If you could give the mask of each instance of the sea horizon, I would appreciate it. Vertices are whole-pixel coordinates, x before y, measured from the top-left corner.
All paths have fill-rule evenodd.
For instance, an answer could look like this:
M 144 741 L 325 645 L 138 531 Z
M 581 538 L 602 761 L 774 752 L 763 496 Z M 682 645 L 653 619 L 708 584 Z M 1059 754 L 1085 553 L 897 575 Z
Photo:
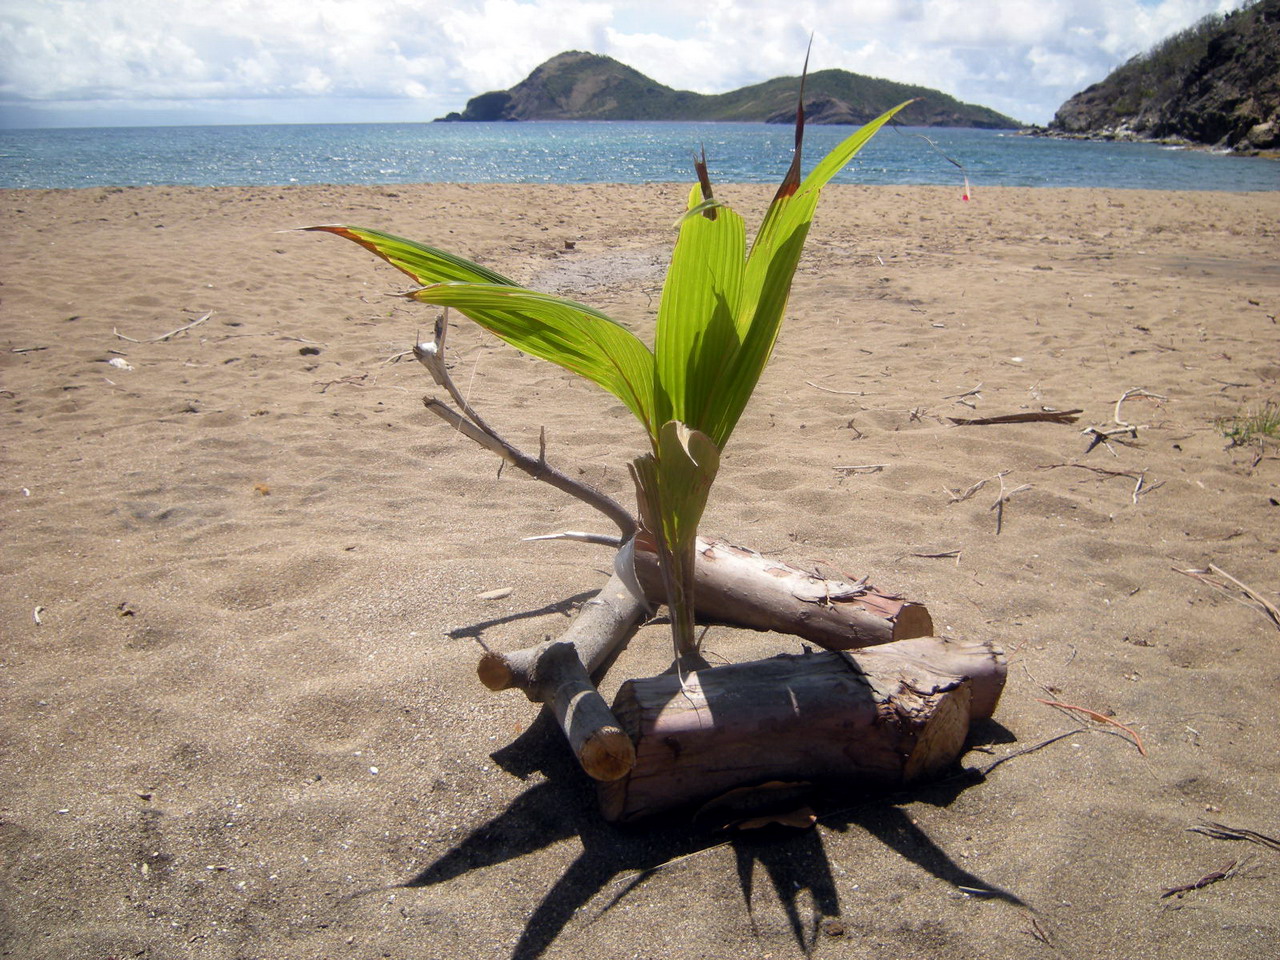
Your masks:
M 790 163 L 794 130 L 785 124 L 684 121 L 534 121 L 514 123 L 421 123 L 245 124 L 133 127 L 67 127 L 0 130 L 0 189 L 67 189 L 113 186 L 282 186 L 294 184 L 383 185 L 432 182 L 495 183 L 635 183 L 691 181 L 694 154 L 706 149 L 713 181 L 724 183 L 777 182 Z M 1083 187 L 1134 189 L 1259 191 L 1280 190 L 1280 161 L 1231 155 L 1202 148 L 1146 142 L 1079 141 L 1030 136 L 1022 130 L 895 126 L 882 129 L 835 182 L 875 185 L 962 185 L 966 177 L 973 186 Z M 856 128 L 814 124 L 806 129 L 806 168 Z

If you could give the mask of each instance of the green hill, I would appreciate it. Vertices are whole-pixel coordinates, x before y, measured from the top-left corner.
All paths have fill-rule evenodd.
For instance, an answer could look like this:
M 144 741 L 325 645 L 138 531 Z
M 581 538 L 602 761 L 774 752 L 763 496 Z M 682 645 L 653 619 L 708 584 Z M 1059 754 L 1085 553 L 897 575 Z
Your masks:
M 1280 0 L 1259 0 L 1231 14 L 1210 16 L 1125 63 L 1101 81 L 1064 102 L 1047 129 L 1052 134 L 1111 139 L 1165 139 L 1220 146 L 1248 152 L 1280 149 Z
M 609 57 L 576 51 L 558 54 L 535 69 L 527 78 L 508 90 L 485 93 L 471 99 L 462 113 L 450 113 L 443 121 L 614 120 L 793 122 L 800 77 L 782 77 L 721 94 L 709 95 L 672 89 Z M 806 112 L 809 123 L 863 124 L 906 99 L 923 98 L 900 115 L 901 122 L 911 125 L 1014 128 L 1020 123 L 985 107 L 966 104 L 936 90 L 831 69 L 810 74 L 806 83 Z

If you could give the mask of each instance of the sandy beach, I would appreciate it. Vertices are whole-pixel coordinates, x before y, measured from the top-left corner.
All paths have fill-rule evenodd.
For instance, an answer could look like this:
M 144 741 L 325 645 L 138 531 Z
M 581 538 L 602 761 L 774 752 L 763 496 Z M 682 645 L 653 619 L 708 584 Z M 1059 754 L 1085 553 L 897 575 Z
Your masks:
M 375 227 L 448 248 L 529 285 L 588 301 L 649 337 L 685 185 L 146 188 L 0 192 L 0 401 L 4 481 L 0 488 L 0 957 L 72 960 L 203 958 L 1018 958 L 1266 960 L 1280 944 L 1280 849 L 1191 831 L 1206 820 L 1280 839 L 1280 631 L 1257 605 L 1178 571 L 1218 567 L 1272 603 L 1280 602 L 1280 452 L 1275 441 L 1229 447 L 1221 423 L 1280 398 L 1280 194 L 994 189 L 835 187 L 825 192 L 774 359 L 726 452 L 703 529 L 800 565 L 828 565 L 928 604 L 939 634 L 990 639 L 1005 649 L 1011 669 L 995 722 L 976 729 L 962 766 L 992 770 L 889 796 L 852 791 L 810 831 L 707 835 L 671 820 L 622 830 L 605 824 L 558 731 L 518 692 L 488 693 L 474 677 L 481 644 L 511 650 L 559 633 L 610 572 L 606 547 L 520 539 L 566 529 L 609 530 L 588 508 L 510 470 L 427 413 L 420 398 L 438 391 L 405 350 L 430 332 L 435 310 L 398 298 L 410 281 L 349 242 L 291 229 L 326 222 Z M 459 321 L 450 335 L 454 378 L 499 430 L 534 452 L 543 426 L 551 462 L 632 504 L 625 461 L 643 450 L 641 429 L 612 397 Z M 666 625 L 644 626 L 602 684 L 662 671 L 671 656 Z M 704 642 L 709 657 L 733 662 L 800 648 L 795 639 L 716 627 Z M 1078 422 L 957 426 L 952 419 L 1079 408 Z M 754 230 L 771 189 L 721 187 Z M 1126 731 L 1038 701 L 1064 701 L 1114 718 L 1140 736 L 1145 757 Z M 1084 428 L 1115 431 L 1119 420 L 1138 430 L 1092 446 Z M 1165 897 L 1219 871 L 1225 878 Z

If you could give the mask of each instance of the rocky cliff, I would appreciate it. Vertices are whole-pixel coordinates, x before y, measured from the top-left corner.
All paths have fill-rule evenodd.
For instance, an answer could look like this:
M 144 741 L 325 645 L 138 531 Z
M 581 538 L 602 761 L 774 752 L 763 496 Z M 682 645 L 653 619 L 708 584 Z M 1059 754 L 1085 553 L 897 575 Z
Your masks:
M 1260 0 L 1226 16 L 1209 17 L 1120 67 L 1103 81 L 1088 88 L 1064 103 L 1047 129 L 1052 133 L 1097 138 L 1179 140 L 1249 152 L 1280 150 L 1280 0 Z
M 540 65 L 524 80 L 508 90 L 485 93 L 471 99 L 464 110 L 439 119 L 447 121 L 564 120 L 661 120 L 794 122 L 799 77 L 778 78 L 722 94 L 708 95 L 672 89 L 609 57 L 574 51 L 563 53 Z M 806 86 L 806 105 L 811 123 L 863 124 L 906 99 L 923 98 L 900 115 L 902 122 L 910 125 L 1010 128 L 1021 126 L 1017 121 L 984 107 L 966 104 L 936 90 L 863 76 L 842 70 L 826 70 L 809 75 Z

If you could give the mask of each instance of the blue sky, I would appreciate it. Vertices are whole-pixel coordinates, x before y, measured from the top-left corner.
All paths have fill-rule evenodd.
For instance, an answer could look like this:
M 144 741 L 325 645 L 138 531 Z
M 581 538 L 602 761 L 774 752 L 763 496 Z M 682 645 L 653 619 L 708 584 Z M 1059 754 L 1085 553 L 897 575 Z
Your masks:
M 990 106 L 1023 122 L 1045 123 L 1065 99 L 1162 38 L 1210 14 L 1237 8 L 1242 0 L 702 0 L 697 3 L 644 0 L 201 0 L 5 0 L 0 12 L 0 127 L 146 124 L 425 121 L 461 108 L 476 93 L 512 86 L 551 55 L 573 48 L 610 55 L 673 87 L 711 93 L 799 71 L 811 30 L 815 37 L 810 69 L 838 68 L 933 87 L 969 102 Z

